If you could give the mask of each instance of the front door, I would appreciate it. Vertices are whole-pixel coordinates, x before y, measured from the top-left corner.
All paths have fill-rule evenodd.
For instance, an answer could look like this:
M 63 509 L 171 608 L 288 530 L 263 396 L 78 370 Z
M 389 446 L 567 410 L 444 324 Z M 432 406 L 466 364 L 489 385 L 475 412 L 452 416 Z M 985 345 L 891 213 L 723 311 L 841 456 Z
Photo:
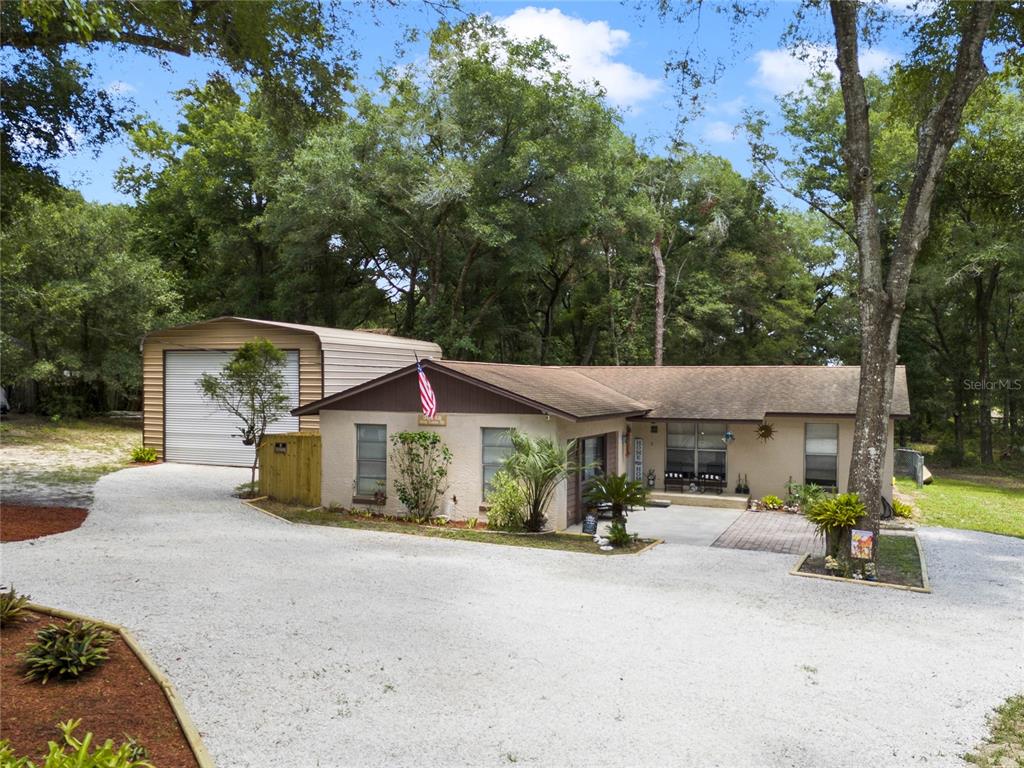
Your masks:
M 585 505 L 583 497 L 587 482 L 592 478 L 605 472 L 606 466 L 606 435 L 597 435 L 578 439 L 575 444 L 570 455 L 572 462 L 578 464 L 580 468 L 568 479 L 568 495 L 567 524 L 571 525 L 581 522 Z

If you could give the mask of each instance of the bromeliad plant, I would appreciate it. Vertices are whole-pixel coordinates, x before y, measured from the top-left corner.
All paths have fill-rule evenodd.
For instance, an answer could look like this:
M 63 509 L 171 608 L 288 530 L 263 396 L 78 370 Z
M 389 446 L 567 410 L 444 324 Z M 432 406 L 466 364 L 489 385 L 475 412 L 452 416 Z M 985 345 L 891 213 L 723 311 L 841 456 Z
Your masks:
M 826 554 L 841 561 L 847 561 L 849 553 L 842 548 L 841 544 L 858 520 L 866 514 L 866 508 L 856 493 L 847 493 L 833 497 L 820 499 L 805 512 L 806 519 L 814 525 L 818 534 L 824 538 L 826 545 Z
M 123 744 L 117 746 L 109 739 L 100 744 L 94 744 L 94 736 L 90 731 L 79 739 L 74 733 L 81 723 L 80 719 L 60 723 L 57 727 L 63 735 L 62 744 L 50 740 L 48 751 L 40 768 L 155 768 L 148 760 L 148 753 L 139 743 L 129 737 Z M 0 765 L 4 768 L 37 768 L 28 756 L 17 757 L 13 748 L 6 738 L 0 741 Z
M 391 436 L 392 445 L 390 461 L 396 472 L 394 487 L 400 501 L 413 519 L 419 522 L 427 522 L 436 516 L 440 500 L 448 489 L 448 470 L 452 457 L 451 451 L 443 442 L 437 433 L 425 431 L 404 431 Z
M 620 518 L 612 521 L 607 528 L 606 537 L 612 546 L 618 548 L 625 548 L 629 547 L 635 543 L 637 539 L 637 534 L 628 532 L 626 526 L 625 520 Z
M 77 620 L 69 620 L 62 625 L 50 624 L 36 634 L 36 640 L 22 656 L 25 662 L 27 679 L 40 679 L 44 685 L 51 676 L 67 679 L 79 677 L 84 671 L 98 666 L 108 659 L 110 646 L 114 638 L 112 633 L 92 622 Z
M 602 475 L 592 478 L 588 483 L 584 491 L 584 499 L 590 505 L 606 504 L 611 506 L 613 520 L 625 521 L 627 508 L 647 506 L 649 494 L 647 489 L 642 482 L 629 479 L 627 474 L 620 475 Z
M 559 483 L 578 468 L 569 458 L 574 446 L 574 440 L 564 446 L 553 439 L 545 437 L 533 438 L 517 430 L 511 430 L 509 434 L 514 449 L 505 461 L 504 470 L 518 482 L 523 492 L 526 512 L 525 526 L 528 532 L 538 532 L 543 530 L 547 522 L 546 511 Z
M 158 459 L 158 454 L 156 448 L 139 445 L 132 448 L 131 453 L 131 461 L 137 463 L 155 463 Z
M 18 594 L 12 584 L 6 592 L 0 592 L 0 626 L 7 626 L 19 620 L 26 610 L 30 597 L 26 595 Z

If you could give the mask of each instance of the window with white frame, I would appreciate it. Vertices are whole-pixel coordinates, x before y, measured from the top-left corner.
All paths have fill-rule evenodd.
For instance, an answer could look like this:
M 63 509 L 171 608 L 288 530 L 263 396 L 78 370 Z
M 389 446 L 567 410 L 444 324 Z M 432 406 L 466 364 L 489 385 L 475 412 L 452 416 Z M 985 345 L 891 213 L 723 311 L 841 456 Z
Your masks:
M 839 424 L 819 423 L 806 423 L 805 428 L 805 483 L 828 488 L 837 488 L 838 439 Z
M 485 498 L 489 490 L 491 482 L 495 474 L 502 469 L 505 460 L 512 452 L 511 434 L 509 428 L 482 428 L 482 490 Z
M 357 459 L 356 478 L 356 495 L 369 497 L 380 491 L 386 491 L 387 435 L 386 425 L 375 425 L 357 424 L 356 429 L 356 455 Z

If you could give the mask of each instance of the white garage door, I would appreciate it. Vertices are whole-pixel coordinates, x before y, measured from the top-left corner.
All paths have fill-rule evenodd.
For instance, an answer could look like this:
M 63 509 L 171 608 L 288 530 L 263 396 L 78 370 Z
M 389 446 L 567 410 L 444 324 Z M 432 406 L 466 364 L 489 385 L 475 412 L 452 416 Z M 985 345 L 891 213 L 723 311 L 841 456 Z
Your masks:
M 165 359 L 165 460 L 194 463 L 247 466 L 253 464 L 253 447 L 243 445 L 241 439 L 237 437 L 240 425 L 236 417 L 226 411 L 216 407 L 203 397 L 197 381 L 203 373 L 218 374 L 233 353 L 226 351 L 167 351 Z M 288 352 L 284 374 L 290 409 L 298 406 L 298 352 Z M 272 425 L 270 432 L 293 432 L 298 430 L 298 417 L 286 416 Z

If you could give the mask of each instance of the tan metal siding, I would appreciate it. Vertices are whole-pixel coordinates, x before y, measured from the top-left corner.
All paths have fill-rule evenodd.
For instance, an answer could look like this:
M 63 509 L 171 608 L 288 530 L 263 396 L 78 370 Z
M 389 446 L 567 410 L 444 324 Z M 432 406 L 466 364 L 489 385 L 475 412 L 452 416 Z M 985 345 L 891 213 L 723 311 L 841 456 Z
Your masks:
M 413 363 L 417 355 L 422 359 L 440 357 L 437 346 L 429 343 L 411 344 L 406 339 L 390 339 L 386 336 L 375 337 L 368 334 L 366 340 L 337 342 L 326 338 L 322 340 L 324 356 L 324 395 L 328 396 L 366 382 Z
M 262 326 L 244 321 L 227 319 L 153 333 L 145 339 L 143 347 L 143 396 L 144 444 L 155 448 L 163 459 L 164 353 L 167 349 L 186 350 L 228 350 L 237 348 L 247 341 L 262 337 L 283 349 L 299 350 L 299 404 L 312 402 L 323 397 L 320 341 L 314 333 Z M 319 419 L 316 415 L 300 417 L 299 428 L 304 431 L 318 429 Z

